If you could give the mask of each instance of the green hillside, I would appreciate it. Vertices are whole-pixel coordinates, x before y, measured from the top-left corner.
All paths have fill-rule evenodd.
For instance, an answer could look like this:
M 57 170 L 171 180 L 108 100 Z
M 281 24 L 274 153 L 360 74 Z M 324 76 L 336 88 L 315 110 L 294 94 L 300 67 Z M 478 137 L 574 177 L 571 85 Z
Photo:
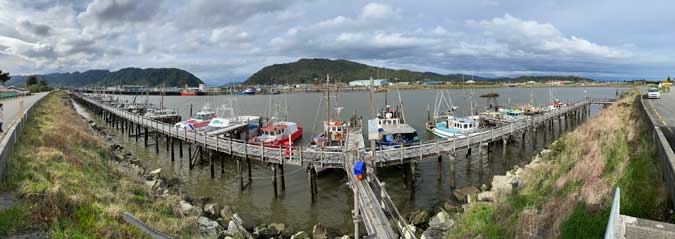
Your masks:
M 259 84 L 263 85 L 278 84 L 309 83 L 317 83 L 325 81 L 326 74 L 330 75 L 332 79 L 342 82 L 347 82 L 355 80 L 366 80 L 371 77 L 378 78 L 385 78 L 394 81 L 406 81 L 410 82 L 419 81 L 453 81 L 458 82 L 462 80 L 462 75 L 445 75 L 429 72 L 419 72 L 407 70 L 397 70 L 371 66 L 364 64 L 346 60 L 314 59 L 305 59 L 303 58 L 295 62 L 282 64 L 276 64 L 265 67 L 248 78 L 243 84 L 252 85 Z M 486 80 L 483 78 L 475 77 L 475 80 Z M 471 76 L 465 76 L 465 80 L 471 79 Z
M 37 76 L 47 81 L 50 85 L 60 87 L 104 86 L 127 85 L 163 86 L 170 87 L 182 87 L 186 85 L 192 86 L 196 86 L 204 82 L 189 72 L 180 69 L 172 68 L 150 68 L 146 69 L 134 68 L 125 68 L 113 72 L 106 70 L 91 70 L 83 72 L 61 73 L 55 73 L 40 75 Z M 24 85 L 28 76 L 12 76 L 10 81 L 7 82 L 8 85 Z

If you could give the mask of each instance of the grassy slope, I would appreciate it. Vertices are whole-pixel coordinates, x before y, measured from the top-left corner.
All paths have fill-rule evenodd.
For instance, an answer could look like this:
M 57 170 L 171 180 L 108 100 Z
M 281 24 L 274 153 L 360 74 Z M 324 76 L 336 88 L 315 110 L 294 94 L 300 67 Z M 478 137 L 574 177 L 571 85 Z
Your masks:
M 105 160 L 108 156 L 108 145 L 89 131 L 87 123 L 69 106 L 60 97 L 65 95 L 64 91 L 49 95 L 38 107 L 27 124 L 16 151 L 8 166 L 9 179 L 0 186 L 0 191 L 16 191 L 21 198 L 21 203 L 11 209 L 0 212 L 0 236 L 33 230 L 47 230 L 51 237 L 62 238 L 144 238 L 141 232 L 125 223 L 121 218 L 121 212 L 130 212 L 157 229 L 170 234 L 188 236 L 194 231 L 194 218 L 175 218 L 173 205 L 177 205 L 179 197 L 154 198 L 149 189 L 138 179 L 126 175 L 115 164 Z
M 604 234 L 614 188 L 619 185 L 622 189 L 622 214 L 660 220 L 664 220 L 665 211 L 668 206 L 667 198 L 653 144 L 649 140 L 648 133 L 639 110 L 638 94 L 634 94 L 611 106 L 595 118 L 586 122 L 576 130 L 561 137 L 559 141 L 551 146 L 553 152 L 544 157 L 545 164 L 527 173 L 528 184 L 510 195 L 500 198 L 496 204 L 480 204 L 467 211 L 458 220 L 458 228 L 449 234 L 449 238 L 462 238 L 480 236 L 484 238 L 601 238 Z

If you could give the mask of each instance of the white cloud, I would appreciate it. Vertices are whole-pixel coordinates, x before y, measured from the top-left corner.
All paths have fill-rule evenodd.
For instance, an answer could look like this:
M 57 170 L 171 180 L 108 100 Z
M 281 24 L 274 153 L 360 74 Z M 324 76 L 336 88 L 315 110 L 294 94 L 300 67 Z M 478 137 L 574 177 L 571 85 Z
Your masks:
M 468 25 L 477 27 L 482 30 L 484 35 L 498 43 L 504 44 L 508 49 L 505 50 L 528 54 L 539 55 L 574 56 L 584 57 L 615 58 L 626 57 L 627 53 L 621 50 L 603 46 L 575 36 L 565 37 L 554 25 L 547 23 L 541 23 L 534 21 L 526 21 L 507 14 L 502 17 L 497 17 L 490 20 L 485 20 L 477 21 L 471 20 L 467 21 Z
M 386 19 L 391 18 L 397 16 L 397 14 L 391 6 L 379 3 L 369 3 L 363 7 L 361 12 L 360 17 L 365 20 L 373 20 Z

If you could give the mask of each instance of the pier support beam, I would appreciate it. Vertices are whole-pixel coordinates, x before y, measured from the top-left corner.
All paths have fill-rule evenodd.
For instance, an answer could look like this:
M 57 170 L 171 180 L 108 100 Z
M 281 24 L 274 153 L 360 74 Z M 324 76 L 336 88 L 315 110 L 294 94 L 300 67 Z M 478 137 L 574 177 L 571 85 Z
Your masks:
M 273 175 L 272 179 L 274 193 L 274 197 L 275 199 L 278 198 L 277 183 L 277 174 L 276 167 L 278 167 L 274 164 L 272 164 L 272 169 Z
M 413 201 L 415 200 L 416 182 L 416 161 L 413 161 L 409 163 L 410 165 L 411 176 L 410 193 L 410 200 Z
M 209 151 L 209 155 L 210 167 L 210 172 L 212 180 L 214 177 L 215 179 L 215 172 L 213 156 L 213 152 L 211 151 Z
M 243 191 L 244 189 L 243 178 L 242 163 L 240 158 L 239 158 L 236 160 L 237 164 L 237 168 L 239 176 L 240 191 Z
M 171 142 L 171 161 L 174 162 L 175 160 L 175 149 L 174 140 L 172 137 Z
M 313 205 L 316 201 L 316 192 L 317 194 L 316 185 L 316 171 L 313 165 L 310 165 L 308 169 L 309 183 L 310 188 L 311 200 L 311 201 Z
M 183 147 L 182 140 L 178 140 L 179 146 L 179 157 L 182 158 L 183 158 Z
M 442 155 L 438 155 L 437 158 L 437 166 L 438 172 L 437 176 L 437 180 L 440 184 L 442 181 L 443 174 L 442 159 Z
M 155 148 L 156 154 L 159 154 L 159 134 L 156 130 L 154 133 L 155 144 Z
M 148 145 L 148 128 L 146 127 L 144 127 L 144 144 L 146 148 Z
M 455 178 L 456 178 L 455 170 L 456 166 L 455 164 L 456 162 L 454 153 L 453 153 L 449 155 L 450 174 L 450 178 L 449 183 L 450 181 L 450 187 L 454 189 L 456 186 Z
M 284 164 L 282 163 L 278 165 L 279 167 L 280 172 L 281 186 L 281 191 L 285 191 L 285 181 L 284 168 Z

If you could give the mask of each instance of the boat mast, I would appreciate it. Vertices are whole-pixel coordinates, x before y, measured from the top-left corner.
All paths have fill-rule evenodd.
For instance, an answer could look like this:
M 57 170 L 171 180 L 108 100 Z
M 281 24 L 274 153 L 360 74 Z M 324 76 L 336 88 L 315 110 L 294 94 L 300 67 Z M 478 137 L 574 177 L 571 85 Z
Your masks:
M 326 121 L 330 123 L 331 119 L 331 115 L 330 113 L 331 109 L 330 104 L 330 79 L 329 74 L 327 74 L 326 87 Z
M 160 90 L 160 109 L 164 110 L 163 102 L 164 104 L 164 90 L 165 84 L 164 86 L 165 82 L 164 84 L 163 82 L 162 87 Z

